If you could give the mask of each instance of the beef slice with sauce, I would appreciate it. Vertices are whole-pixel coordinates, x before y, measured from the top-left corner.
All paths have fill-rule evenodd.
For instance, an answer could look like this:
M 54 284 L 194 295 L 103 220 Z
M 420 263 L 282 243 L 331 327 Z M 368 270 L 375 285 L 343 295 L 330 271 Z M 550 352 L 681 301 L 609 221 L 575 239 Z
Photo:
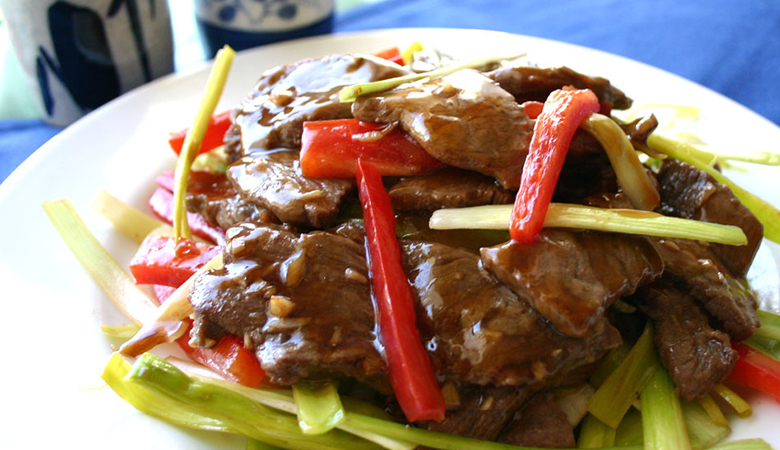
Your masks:
M 352 180 L 309 178 L 301 173 L 297 151 L 280 149 L 271 151 L 255 152 L 242 158 L 228 167 L 227 175 L 236 187 L 242 198 L 269 210 L 281 221 L 305 228 L 324 228 L 334 224 L 345 198 L 353 192 L 356 183 Z
M 352 105 L 352 112 L 355 118 L 366 121 L 386 123 L 397 122 L 433 157 L 451 166 L 474 171 L 493 177 L 505 188 L 511 189 L 519 186 L 520 177 L 533 129 L 533 122 L 515 101 L 514 97 L 484 75 L 474 70 L 462 70 L 430 82 L 405 85 L 393 90 L 375 95 L 359 97 Z
M 737 353 L 731 348 L 729 336 L 721 331 L 713 329 L 709 323 L 710 319 L 693 298 L 671 282 L 663 279 L 639 289 L 631 299 L 655 324 L 654 342 L 664 366 L 668 369 L 680 396 L 687 401 L 694 401 L 702 398 L 730 374 L 738 357 Z
M 404 178 L 390 188 L 388 192 L 392 203 L 393 209 L 398 212 L 421 211 L 432 211 L 443 208 L 455 208 L 494 204 L 512 203 L 514 198 L 514 192 L 504 189 L 497 185 L 494 179 L 476 172 L 452 168 L 440 170 L 428 175 Z
M 542 448 L 575 448 L 576 445 L 573 428 L 566 415 L 555 401 L 553 395 L 549 393 L 540 393 L 535 396 L 526 404 L 514 414 L 512 419 L 501 432 L 500 441 L 511 445 Z
M 543 68 L 532 66 L 517 66 L 515 67 L 502 67 L 488 73 L 488 77 L 496 82 L 504 89 L 513 95 L 517 102 L 534 101 L 544 102 L 551 92 L 566 86 L 572 86 L 579 89 L 590 89 L 596 94 L 603 108 L 612 109 L 628 109 L 633 102 L 622 91 L 612 86 L 609 80 L 599 77 L 586 76 L 567 67 Z
M 568 337 L 558 332 L 524 300 L 496 280 L 482 268 L 478 255 L 436 243 L 402 241 L 403 265 L 411 284 L 417 305 L 417 318 L 423 344 L 427 348 L 436 372 L 443 378 L 461 383 L 502 386 L 513 385 L 545 385 L 597 360 L 610 349 L 620 345 L 621 339 L 618 332 L 603 319 L 595 323 L 588 335 L 581 338 Z
M 763 226 L 756 218 L 734 195 L 728 187 L 720 184 L 708 174 L 686 163 L 677 160 L 667 159 L 663 164 L 658 175 L 663 206 L 671 214 L 685 218 L 741 227 L 748 239 L 748 244 L 744 246 L 734 246 L 722 244 L 711 244 L 712 250 L 732 273 L 740 278 L 745 276 L 754 258 L 763 237 Z
M 603 320 L 605 310 L 620 297 L 632 294 L 636 288 L 652 281 L 662 274 L 664 267 L 660 255 L 652 243 L 644 237 L 595 232 L 574 232 L 554 229 L 542 231 L 534 244 L 524 245 L 511 241 L 501 245 L 480 250 L 484 267 L 531 305 L 564 335 L 575 337 L 588 336 L 594 326 Z
M 314 59 L 308 59 L 270 69 L 263 74 L 252 91 L 233 114 L 233 124 L 226 135 L 226 150 L 232 162 L 255 149 L 273 149 L 279 147 L 297 149 L 301 146 L 302 125 L 304 121 L 351 118 L 350 105 L 339 101 L 338 93 L 344 86 L 381 80 L 406 75 L 407 71 L 399 66 L 376 58 L 369 58 L 348 54 L 336 54 Z
M 214 338 L 214 326 L 232 335 L 241 336 L 253 347 L 270 381 L 282 385 L 290 385 L 300 379 L 315 379 L 353 377 L 384 392 L 389 392 L 386 364 L 375 347 L 374 312 L 363 246 L 345 237 L 320 231 L 299 235 L 278 226 L 260 226 L 245 224 L 229 229 L 229 245 L 225 248 L 225 268 L 210 271 L 198 278 L 191 291 L 190 299 L 195 311 L 195 325 L 193 334 L 201 345 Z
M 736 342 L 751 337 L 758 325 L 756 311 L 758 306 L 755 298 L 745 282 L 734 277 L 714 253 L 709 244 L 705 242 L 670 238 L 656 238 L 657 246 L 665 265 L 665 276 L 680 284 L 717 322 Z

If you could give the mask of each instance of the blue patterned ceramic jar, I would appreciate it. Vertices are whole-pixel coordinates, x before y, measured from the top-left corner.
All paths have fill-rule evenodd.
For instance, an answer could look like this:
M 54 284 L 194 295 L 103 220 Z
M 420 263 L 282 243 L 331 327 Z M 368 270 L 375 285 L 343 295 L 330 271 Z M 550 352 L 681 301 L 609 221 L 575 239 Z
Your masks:
M 6 18 L 16 54 L 40 102 L 43 119 L 52 125 L 65 126 L 110 100 L 136 87 L 173 71 L 173 52 L 172 33 L 167 0 L 0 0 L 0 5 Z
M 238 50 L 280 41 L 328 33 L 332 31 L 333 13 L 333 0 L 196 0 L 196 16 L 206 52 L 211 58 L 225 43 Z

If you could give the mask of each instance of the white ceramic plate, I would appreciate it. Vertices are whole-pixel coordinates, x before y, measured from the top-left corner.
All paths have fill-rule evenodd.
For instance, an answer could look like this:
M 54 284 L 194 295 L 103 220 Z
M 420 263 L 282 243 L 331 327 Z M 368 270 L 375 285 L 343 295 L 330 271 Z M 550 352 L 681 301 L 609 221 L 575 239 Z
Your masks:
M 124 264 L 134 253 L 133 243 L 112 230 L 111 226 L 87 207 L 91 196 L 101 188 L 142 209 L 154 188 L 153 178 L 163 169 L 173 167 L 174 160 L 166 142 L 167 133 L 189 125 L 208 77 L 206 65 L 152 83 L 114 101 L 78 121 L 39 150 L 0 186 L 0 259 L 2 368 L 0 375 L 0 447 L 9 449 L 72 445 L 85 449 L 243 448 L 243 439 L 187 430 L 141 414 L 105 387 L 99 375 L 112 350 L 111 343 L 100 333 L 99 325 L 127 323 L 88 277 L 60 239 L 41 208 L 42 201 L 58 198 L 70 199 L 101 242 Z M 551 41 L 485 31 L 429 30 L 392 30 L 316 38 L 267 47 L 239 54 L 218 110 L 228 109 L 240 101 L 264 69 L 303 58 L 337 52 L 370 52 L 424 38 L 451 54 L 484 56 L 486 51 L 508 54 L 525 51 L 539 64 L 564 64 L 586 73 L 605 76 L 640 103 L 692 104 L 703 109 L 700 123 L 693 131 L 708 142 L 733 150 L 766 149 L 780 142 L 780 128 L 743 107 L 698 85 L 656 69 L 605 53 Z M 752 395 L 755 413 L 751 419 L 734 421 L 734 438 L 763 437 L 780 449 L 780 432 L 776 427 L 780 406 L 766 396 Z M 778 310 L 779 247 L 765 243 L 759 256 L 760 270 L 752 273 L 760 285 L 763 301 Z M 749 173 L 729 172 L 735 180 L 780 208 L 780 170 L 752 166 Z

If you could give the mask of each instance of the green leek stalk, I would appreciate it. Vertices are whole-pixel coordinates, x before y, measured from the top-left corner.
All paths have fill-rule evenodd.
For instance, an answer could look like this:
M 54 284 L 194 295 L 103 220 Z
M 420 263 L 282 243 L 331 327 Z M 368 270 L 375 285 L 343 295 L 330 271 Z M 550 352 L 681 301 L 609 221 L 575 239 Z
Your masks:
M 758 319 L 760 323 L 760 327 L 756 329 L 755 336 L 771 339 L 778 341 L 780 341 L 780 316 L 766 311 L 759 310 L 757 313 Z
M 246 445 L 245 450 L 281 450 L 281 448 L 276 446 L 272 445 L 256 440 L 249 438 Z
M 139 244 L 152 232 L 162 227 L 167 227 L 167 224 L 130 206 L 103 190 L 100 190 L 95 194 L 90 203 L 91 208 L 110 221 L 115 228 L 122 234 L 128 237 Z
M 740 227 L 665 216 L 652 212 L 627 209 L 608 209 L 571 204 L 551 203 L 545 218 L 544 227 L 585 229 L 609 232 L 700 240 L 731 245 L 745 245 L 748 241 Z M 484 206 L 437 210 L 432 215 L 429 223 L 430 229 L 485 229 L 508 230 L 513 205 L 486 205 Z
M 403 84 L 425 79 L 431 80 L 443 77 L 463 69 L 483 67 L 497 62 L 519 58 L 523 54 L 511 56 L 495 56 L 482 58 L 460 64 L 450 66 L 446 66 L 432 71 L 413 74 L 367 83 L 360 84 L 344 87 L 339 93 L 339 98 L 342 103 L 351 102 L 355 101 L 359 96 L 386 91 L 394 88 Z
M 754 335 L 754 336 L 742 342 L 743 343 L 779 361 L 780 361 L 780 341 L 760 336 Z
M 674 392 L 675 386 L 668 373 L 665 369 L 659 368 L 641 392 L 642 418 L 644 445 L 645 450 L 690 450 L 691 448 L 679 399 Z
M 122 310 L 131 320 L 140 325 L 154 317 L 157 307 L 153 301 L 137 286 L 132 278 L 107 251 L 93 235 L 71 203 L 67 200 L 55 200 L 43 202 L 43 207 L 57 231 L 85 270 L 93 279 L 114 304 Z
M 772 447 L 767 443 L 761 439 L 745 439 L 743 440 L 738 440 L 717 445 L 710 448 L 709 450 L 772 450 Z
M 626 413 L 660 366 L 653 342 L 653 332 L 652 325 L 648 322 L 643 333 L 618 367 L 609 376 L 594 394 L 589 403 L 588 411 L 597 418 L 610 427 L 617 428 Z
M 694 450 L 703 450 L 711 447 L 726 438 L 732 432 L 727 422 L 724 424 L 719 424 L 715 422 L 707 411 L 698 402 L 680 402 L 680 405 L 691 448 Z M 646 414 L 643 402 L 643 409 L 642 413 Z
M 174 180 L 174 214 L 173 227 L 175 236 L 191 239 L 191 234 L 187 220 L 185 203 L 187 186 L 192 163 L 196 156 L 201 145 L 210 120 L 213 115 L 223 90 L 236 52 L 230 46 L 225 46 L 217 52 L 207 83 L 203 99 L 196 114 L 192 124 L 185 138 L 176 166 Z
M 617 177 L 620 186 L 631 202 L 634 208 L 649 211 L 655 210 L 660 203 L 660 194 L 650 180 L 637 154 L 627 136 L 616 122 L 610 118 L 600 114 L 591 114 L 586 120 L 581 123 L 580 127 L 595 137 L 604 149 Z
M 590 413 L 583 420 L 577 442 L 577 449 L 599 449 L 615 445 L 616 429 L 605 424 Z
M 126 377 L 127 381 L 138 384 L 152 391 L 170 401 L 181 405 L 196 415 L 210 417 L 226 425 L 230 429 L 243 435 L 281 448 L 307 450 L 358 450 L 381 449 L 377 444 L 361 439 L 339 430 L 333 430 L 324 434 L 313 436 L 304 434 L 300 429 L 295 416 L 277 411 L 235 392 L 212 383 L 207 383 L 191 378 L 169 363 L 154 355 L 148 353 L 141 356 L 138 363 L 134 364 Z
M 293 395 L 297 410 L 299 425 L 304 434 L 320 434 L 325 433 L 336 427 L 344 418 L 344 411 L 335 382 L 318 382 L 300 381 L 293 386 Z
M 124 325 L 113 326 L 107 325 L 101 325 L 101 331 L 107 336 L 111 338 L 117 339 L 126 340 L 132 337 L 140 330 L 140 326 L 136 324 L 126 324 Z
M 616 370 L 628 354 L 631 349 L 625 341 L 620 346 L 610 350 L 604 358 L 600 361 L 598 366 L 588 381 L 594 388 L 599 388 L 614 370 Z
M 714 387 L 712 393 L 716 395 L 733 409 L 739 417 L 746 418 L 752 415 L 752 408 L 750 404 L 739 396 L 738 394 L 723 384 L 720 384 Z
M 725 416 L 722 411 L 713 398 L 709 395 L 706 395 L 697 401 L 699 405 L 706 411 L 708 415 L 714 424 L 722 427 L 728 426 L 728 420 Z
M 764 225 L 764 236 L 776 243 L 780 243 L 780 212 L 770 204 L 742 188 L 718 171 L 694 156 L 696 149 L 690 145 L 667 138 L 654 133 L 649 136 L 648 145 L 655 150 L 692 165 L 698 169 L 706 172 L 719 183 L 729 187 L 734 194 L 756 217 Z

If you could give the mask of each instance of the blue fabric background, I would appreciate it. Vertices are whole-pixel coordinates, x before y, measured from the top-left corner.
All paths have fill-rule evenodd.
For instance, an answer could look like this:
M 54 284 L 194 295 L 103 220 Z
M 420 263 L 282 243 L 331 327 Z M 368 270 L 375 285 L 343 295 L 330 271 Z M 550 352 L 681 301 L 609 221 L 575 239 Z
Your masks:
M 492 29 L 563 41 L 598 49 L 634 59 L 666 70 L 702 84 L 739 102 L 780 125 L 780 3 L 775 0 L 597 0 L 585 2 L 576 0 L 547 1 L 411 0 L 386 0 L 351 10 L 335 18 L 334 32 L 403 27 L 443 27 Z M 0 181 L 5 179 L 24 159 L 58 131 L 37 121 L 0 121 Z

